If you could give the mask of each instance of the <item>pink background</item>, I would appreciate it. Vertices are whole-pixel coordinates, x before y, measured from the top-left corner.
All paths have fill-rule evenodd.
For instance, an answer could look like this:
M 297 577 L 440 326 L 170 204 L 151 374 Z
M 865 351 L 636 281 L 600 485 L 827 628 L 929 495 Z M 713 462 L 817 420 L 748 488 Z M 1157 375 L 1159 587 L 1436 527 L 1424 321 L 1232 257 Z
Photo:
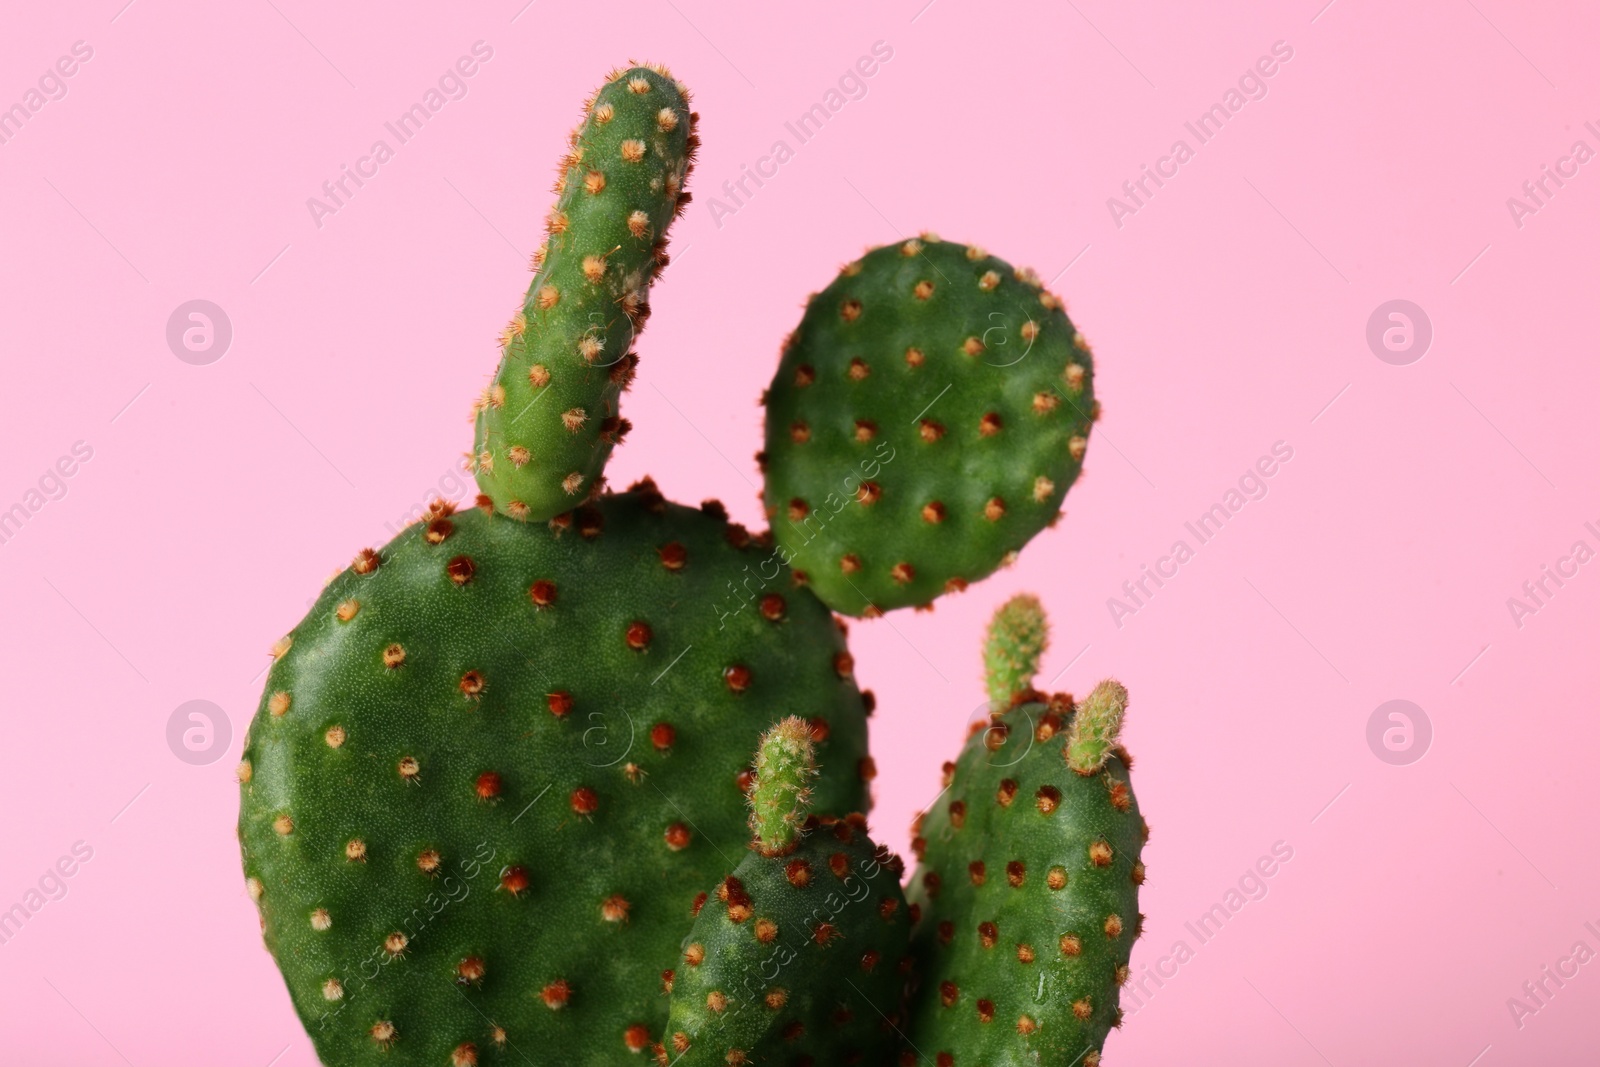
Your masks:
M 1600 564 L 1589 563 L 1519 628 L 1506 601 L 1600 522 L 1593 317 L 1600 163 L 1590 163 L 1519 228 L 1505 202 L 1600 120 L 1596 14 L 1577 5 L 1486 0 L 1183 4 L 1134 2 L 718 5 L 702 0 L 607 3 L 349 4 L 108 0 L 31 6 L 0 35 L 0 106 L 16 101 L 79 39 L 95 53 L 1 151 L 5 380 L 0 509 L 81 439 L 94 454 L 0 551 L 4 708 L 0 909 L 18 901 L 80 839 L 94 854 L 0 951 L 5 1062 L 313 1064 L 237 873 L 233 766 L 271 642 L 297 620 L 324 577 L 434 492 L 469 441 L 468 402 L 495 365 L 494 337 L 523 290 L 555 160 L 583 95 L 629 56 L 665 62 L 695 90 L 706 144 L 626 409 L 638 429 L 612 462 L 614 482 L 650 471 L 676 499 L 725 498 L 736 518 L 758 525 L 759 394 L 803 297 L 860 248 L 926 227 L 1039 269 L 1096 347 L 1105 413 L 1065 519 L 1006 572 L 937 609 L 854 626 L 859 676 L 880 695 L 876 825 L 897 849 L 981 698 L 976 647 L 988 611 L 1015 590 L 1040 590 L 1057 623 L 1046 672 L 1078 692 L 1111 673 L 1131 686 L 1135 784 L 1153 827 L 1136 977 L 1184 938 L 1196 952 L 1109 1041 L 1108 1064 L 1574 1063 L 1600 1046 L 1600 963 L 1588 963 L 1519 1027 L 1506 1001 L 1600 926 L 1595 705 Z M 495 50 L 467 87 L 319 230 L 304 204 L 480 38 Z M 1119 628 L 1106 604 L 1278 440 L 1295 451 L 1254 501 Z M 1156 159 L 1277 40 L 1294 49 L 1267 87 L 1119 229 L 1105 201 Z M 717 226 L 708 201 L 881 39 L 894 57 L 758 194 Z M 163 336 L 172 309 L 195 297 L 219 303 L 235 329 L 231 349 L 208 367 L 179 362 Z M 1380 362 L 1364 339 L 1369 314 L 1396 297 L 1420 304 L 1435 330 L 1427 355 L 1406 367 Z M 1425 759 L 1394 767 L 1368 750 L 1368 716 L 1396 697 L 1424 708 L 1435 733 Z M 228 753 L 203 767 L 168 751 L 167 717 L 192 698 L 217 702 L 234 725 Z M 1294 855 L 1207 945 L 1185 930 L 1280 840 Z

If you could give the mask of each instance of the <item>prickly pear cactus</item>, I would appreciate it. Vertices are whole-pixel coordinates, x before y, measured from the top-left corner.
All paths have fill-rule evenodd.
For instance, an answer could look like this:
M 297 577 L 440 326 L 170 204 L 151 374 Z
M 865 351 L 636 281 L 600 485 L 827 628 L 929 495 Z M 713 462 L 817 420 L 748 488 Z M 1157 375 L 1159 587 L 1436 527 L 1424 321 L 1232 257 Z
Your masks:
M 265 939 L 323 1062 L 332 1065 L 611 1064 L 651 1048 L 663 1064 L 1019 1064 L 1094 1067 L 1137 936 L 1142 827 L 1118 738 L 1126 692 L 1105 682 L 1080 706 L 1029 688 L 1048 634 L 1038 600 L 1019 597 L 999 613 L 986 648 L 993 721 L 969 742 L 915 843 L 923 863 L 907 905 L 900 861 L 866 836 L 866 807 L 868 695 L 857 690 L 837 611 L 858 616 L 919 604 L 989 574 L 1053 519 L 1081 464 L 1095 408 L 1089 351 L 1052 293 L 980 249 L 923 238 L 868 252 L 809 304 L 768 395 L 765 504 L 775 531 L 754 538 L 712 501 L 697 510 L 669 504 L 647 479 L 621 495 L 603 491 L 603 464 L 628 427 L 617 406 L 638 359 L 633 349 L 697 144 L 686 90 L 653 65 L 615 72 L 590 100 L 563 162 L 532 287 L 505 334 L 498 372 L 478 403 L 471 465 L 485 494 L 466 512 L 441 502 L 383 549 L 362 551 L 278 646 L 239 767 L 242 861 Z
M 537 526 L 477 510 L 451 514 L 444 506 L 377 552 L 363 551 L 280 645 L 240 765 L 243 863 L 267 944 L 325 1064 L 519 1063 L 610 1064 L 661 1039 L 668 1006 L 658 987 L 661 962 L 676 955 L 697 895 L 722 877 L 747 834 L 744 775 L 762 729 L 789 715 L 804 719 L 827 769 L 812 784 L 818 806 L 844 812 L 864 806 L 865 715 L 839 628 L 824 607 L 801 588 L 726 615 L 712 607 L 766 554 L 714 506 L 701 511 L 668 504 L 647 484 Z
M 1046 697 L 1028 688 L 1033 671 L 1027 668 L 1005 709 L 972 734 L 955 765 L 946 765 L 946 787 L 936 808 L 919 818 L 914 845 L 921 862 L 907 894 L 920 913 L 912 938 L 918 974 L 908 1034 L 922 1064 L 1096 1066 L 1109 1029 L 1120 1023 L 1119 988 L 1127 980 L 1130 951 L 1142 924 L 1136 897 L 1145 872 L 1139 855 L 1147 832 L 1129 782 L 1129 756 L 1116 744 L 1127 693 L 1117 682 L 1104 681 L 1079 705 L 1066 696 Z M 1033 613 L 1003 607 L 995 622 L 997 630 Z
M 816 769 L 809 725 L 790 717 L 771 728 L 761 742 L 751 798 L 754 839 L 749 852 L 703 904 L 674 967 L 663 976 L 672 996 L 667 1041 L 656 1051 L 659 1063 L 695 1067 L 772 1063 L 888 1065 L 899 1043 L 899 1015 L 907 962 L 908 912 L 899 879 L 904 870 L 898 858 L 871 842 L 859 814 L 840 819 L 807 816 Z
M 1048 625 L 1041 601 L 1032 594 L 1020 594 L 1005 603 L 997 612 L 989 627 L 984 646 L 985 679 L 991 710 L 1006 711 L 1013 696 L 1030 688 L 1041 658 L 1048 645 Z
M 1029 271 L 1017 270 L 979 248 L 924 237 L 868 251 L 809 301 L 803 320 L 788 340 L 767 397 L 764 501 L 777 541 L 824 602 L 845 615 L 868 615 L 903 605 L 922 605 L 990 574 L 1058 515 L 1063 498 L 1080 471 L 1095 410 L 1090 350 L 1054 296 Z
M 684 188 L 698 142 L 686 91 L 663 68 L 637 66 L 613 74 L 589 100 L 583 122 L 574 130 L 556 182 L 558 198 L 546 221 L 547 241 L 534 258 L 535 276 L 519 309 L 502 335 L 503 357 L 494 378 L 477 405 L 475 445 L 470 460 L 480 486 L 502 513 L 516 519 L 542 521 L 572 508 L 592 491 L 611 450 L 628 429 L 619 412 L 620 394 L 628 384 L 638 358 L 631 346 L 649 314 L 649 286 L 666 264 L 666 229 L 691 199 Z

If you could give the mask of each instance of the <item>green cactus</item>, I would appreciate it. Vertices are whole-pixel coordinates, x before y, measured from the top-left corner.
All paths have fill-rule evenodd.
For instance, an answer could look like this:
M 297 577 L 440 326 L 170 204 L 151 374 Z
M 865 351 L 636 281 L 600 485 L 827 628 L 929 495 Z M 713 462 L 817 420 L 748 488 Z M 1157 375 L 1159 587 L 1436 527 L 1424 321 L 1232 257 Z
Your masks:
M 720 512 L 669 505 L 647 484 L 539 526 L 443 507 L 378 552 L 365 552 L 328 586 L 305 620 L 282 642 L 243 752 L 240 834 L 249 886 L 295 1005 L 327 1064 L 442 1064 L 506 1044 L 542 1061 L 599 1065 L 660 1038 L 668 1007 L 653 976 L 677 950 L 697 895 L 728 870 L 730 853 L 746 836 L 742 775 L 763 728 L 791 714 L 803 717 L 829 763 L 809 788 L 827 810 L 860 810 L 864 804 L 865 716 L 841 633 L 824 607 L 802 589 L 719 620 L 711 605 L 765 552 Z
M 1042 605 L 1037 597 L 1031 594 L 1018 594 L 998 610 L 990 625 L 984 647 L 985 676 L 991 711 L 1005 711 L 1013 697 L 1028 691 L 1037 672 L 1040 658 L 1048 646 L 1048 624 Z
M 992 719 L 947 769 L 949 802 L 928 816 L 915 844 L 922 865 L 908 906 L 901 862 L 866 835 L 868 694 L 856 687 L 842 619 L 930 601 L 990 573 L 1058 515 L 1096 414 L 1089 351 L 1052 293 L 979 249 L 923 238 L 868 252 L 810 304 L 768 394 L 765 503 L 776 531 L 752 537 L 711 500 L 696 510 L 668 503 L 647 478 L 622 494 L 604 492 L 603 464 L 626 428 L 616 406 L 638 359 L 632 350 L 697 144 L 687 91 L 659 67 L 632 67 L 606 79 L 573 135 L 528 299 L 504 335 L 501 365 L 477 407 L 472 465 L 484 494 L 465 512 L 441 502 L 381 550 L 364 549 L 280 643 L 239 766 L 242 862 L 264 935 L 323 1062 L 332 1065 L 614 1064 L 624 1051 L 695 1064 L 1010 1063 L 1093 1067 L 1116 1007 L 1134 936 L 1143 828 L 1118 742 L 1127 693 L 1105 682 L 1080 707 L 1030 688 L 1048 633 L 1037 598 L 1017 596 L 998 613 L 985 648 Z
M 1067 764 L 1079 774 L 1087 776 L 1097 773 L 1105 765 L 1117 742 L 1127 701 L 1127 690 L 1116 682 L 1108 680 L 1100 683 L 1077 709 L 1068 732 L 1065 755 Z
M 481 487 L 499 511 L 516 519 L 542 521 L 570 509 L 594 491 L 611 450 L 629 428 L 619 412 L 620 395 L 630 382 L 638 358 L 631 348 L 649 313 L 649 287 L 666 263 L 667 227 L 691 200 L 684 187 L 698 143 L 686 91 L 663 68 L 636 66 L 612 74 L 588 102 L 584 120 L 574 132 L 556 183 L 557 201 L 546 220 L 547 241 L 534 258 L 535 276 L 519 310 L 501 336 L 503 355 L 495 377 L 477 404 L 475 444 L 469 462 Z
M 859 814 L 840 819 L 806 816 L 811 780 L 817 775 L 809 724 L 790 717 L 768 730 L 758 752 L 751 818 L 755 836 L 748 853 L 700 910 L 674 967 L 663 976 L 672 991 L 667 1040 L 656 1052 L 660 1064 L 702 1067 L 763 1063 L 888 1064 L 900 1042 L 898 1016 L 904 982 L 909 919 L 900 883 L 903 864 L 869 839 Z
M 766 400 L 765 505 L 777 542 L 820 598 L 845 615 L 870 615 L 899 606 L 924 604 L 990 574 L 1058 516 L 1065 492 L 1079 474 L 1095 409 L 1091 352 L 1061 306 L 1032 273 L 1015 269 L 980 249 L 925 236 L 869 251 L 811 299 L 798 329 L 789 337 Z
M 1034 1064 L 1095 1067 L 1109 1029 L 1120 1024 L 1119 991 L 1128 976 L 1129 955 L 1143 924 L 1136 898 L 1145 873 L 1140 854 L 1147 831 L 1129 783 L 1130 758 L 1116 743 L 1127 692 L 1117 682 L 1105 681 L 1076 709 L 1068 696 L 1045 697 L 1031 690 L 1031 678 L 1011 674 L 1009 684 L 991 675 L 990 686 L 1012 689 L 986 727 L 973 732 L 956 764 L 948 764 L 940 804 L 913 827 L 920 866 L 907 894 L 920 914 L 912 936 L 919 984 L 912 999 L 910 1041 L 929 1064 Z M 990 641 L 1015 621 L 1007 606 L 997 614 Z
M 753 846 L 765 856 L 780 856 L 793 851 L 803 834 L 803 825 L 810 808 L 812 779 L 816 777 L 815 747 L 807 724 L 797 719 L 786 719 L 765 734 L 757 751 L 752 788 L 749 792 L 750 816 Z

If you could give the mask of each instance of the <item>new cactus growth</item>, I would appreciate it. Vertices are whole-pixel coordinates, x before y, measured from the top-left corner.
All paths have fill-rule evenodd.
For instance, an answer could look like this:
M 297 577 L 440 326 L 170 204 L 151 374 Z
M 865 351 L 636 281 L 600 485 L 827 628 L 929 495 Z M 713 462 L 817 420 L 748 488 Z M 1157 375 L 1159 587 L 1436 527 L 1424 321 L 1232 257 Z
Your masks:
M 870 695 L 857 689 L 842 619 L 917 604 L 988 574 L 1054 518 L 1080 466 L 1095 407 L 1089 352 L 1052 293 L 979 249 L 923 238 L 868 252 L 808 306 L 768 396 L 765 502 L 775 531 L 752 536 L 712 500 L 695 509 L 668 503 L 648 478 L 620 494 L 604 490 L 603 464 L 626 428 L 616 405 L 636 366 L 633 347 L 696 146 L 687 92 L 660 68 L 644 65 L 608 77 L 571 139 L 528 298 L 506 331 L 498 372 L 477 406 L 472 466 L 484 494 L 467 510 L 441 502 L 382 549 L 363 549 L 279 644 L 238 768 L 243 869 L 264 936 L 320 1056 L 327 1065 L 609 1064 L 652 1048 L 665 1064 L 886 1065 L 891 1062 L 1094 1064 L 1136 936 L 1141 827 L 1118 738 L 1126 692 L 1106 682 L 1081 706 L 1030 690 L 1048 635 L 1037 598 L 1018 598 L 1000 612 L 985 649 L 993 718 L 950 769 L 949 802 L 928 815 L 916 845 L 923 865 L 907 905 L 900 861 L 866 835 Z
M 776 539 L 822 600 L 841 613 L 865 616 L 904 605 L 921 605 L 990 574 L 1058 515 L 1063 498 L 1080 471 L 1095 410 L 1091 353 L 1056 297 L 1029 271 L 1017 270 L 981 249 L 925 236 L 868 251 L 809 301 L 801 323 L 788 340 L 766 400 L 765 505 Z
M 1072 720 L 1067 739 L 1065 757 L 1068 766 L 1081 775 L 1094 775 L 1106 764 L 1117 743 L 1127 699 L 1126 689 L 1116 682 L 1106 681 L 1099 684 L 1078 709 Z
M 985 680 L 991 711 L 1008 710 L 1012 696 L 1030 688 L 1041 658 L 1048 645 L 1048 624 L 1040 599 L 1030 594 L 1021 594 L 1006 602 L 997 612 L 988 629 L 984 646 Z
M 888 1064 L 899 1042 L 898 1023 L 909 923 L 899 879 L 904 870 L 899 860 L 871 842 L 859 814 L 840 819 L 808 815 L 810 783 L 816 774 L 810 726 L 792 717 L 772 727 L 760 743 L 751 798 L 751 850 L 702 906 L 674 967 L 664 977 L 672 995 L 667 1040 L 658 1051 L 658 1062 L 693 1067 L 767 1063 Z
M 989 685 L 1011 691 L 985 727 L 974 730 L 956 763 L 948 765 L 939 804 L 913 826 L 920 865 L 907 893 L 921 913 L 912 938 L 918 973 L 908 1037 L 929 1063 L 1097 1065 L 1108 1030 L 1120 1023 L 1119 988 L 1127 980 L 1130 951 L 1142 924 L 1136 899 L 1145 871 L 1139 855 L 1147 832 L 1129 782 L 1130 757 L 1116 743 L 1128 694 L 1118 682 L 1104 681 L 1078 706 L 1066 695 L 1044 697 L 1007 661 L 1005 672 L 989 675 Z M 997 612 L 987 647 L 1015 642 L 1044 623 L 1036 607 L 1012 602 Z
M 630 381 L 637 359 L 631 345 L 649 315 L 649 286 L 666 264 L 666 229 L 691 199 L 684 187 L 698 143 L 686 92 L 663 68 L 638 66 L 613 74 L 588 102 L 583 122 L 573 132 L 555 184 L 558 198 L 546 221 L 547 240 L 534 259 L 535 276 L 520 307 L 501 336 L 503 355 L 495 377 L 477 405 L 475 444 L 469 460 L 482 490 L 502 513 L 516 519 L 542 521 L 570 509 L 592 491 L 612 448 L 628 430 L 619 410 L 620 395 Z
M 782 856 L 794 851 L 802 836 L 811 801 L 811 780 L 817 776 L 815 749 L 809 725 L 792 717 L 781 722 L 765 734 L 756 755 L 753 784 L 749 792 L 752 847 L 765 856 Z

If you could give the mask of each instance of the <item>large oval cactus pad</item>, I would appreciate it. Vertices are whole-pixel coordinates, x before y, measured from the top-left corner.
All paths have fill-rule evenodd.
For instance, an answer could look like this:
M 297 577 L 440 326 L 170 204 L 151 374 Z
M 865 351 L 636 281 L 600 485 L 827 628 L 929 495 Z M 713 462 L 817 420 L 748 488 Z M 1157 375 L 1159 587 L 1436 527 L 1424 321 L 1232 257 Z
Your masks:
M 862 615 L 926 602 L 988 575 L 1058 515 L 1063 497 L 1080 470 L 1095 409 L 1091 353 L 1057 299 L 1032 276 L 977 248 L 926 237 L 870 250 L 809 301 L 803 320 L 788 341 L 767 397 L 764 500 L 776 539 L 824 602 L 845 614 Z
M 803 588 L 726 613 L 727 586 L 765 555 L 719 512 L 671 506 L 648 486 L 540 524 L 442 508 L 333 580 L 306 618 L 281 644 L 243 754 L 240 832 L 248 885 L 260 908 L 264 934 L 323 1061 L 331 1065 L 518 1063 L 610 1064 L 660 1038 L 667 1010 L 658 975 L 691 924 L 694 897 L 738 862 L 747 838 L 742 778 L 763 728 L 791 713 L 811 721 L 828 769 L 814 784 L 819 802 L 841 811 L 864 806 L 865 715 L 839 627 Z

